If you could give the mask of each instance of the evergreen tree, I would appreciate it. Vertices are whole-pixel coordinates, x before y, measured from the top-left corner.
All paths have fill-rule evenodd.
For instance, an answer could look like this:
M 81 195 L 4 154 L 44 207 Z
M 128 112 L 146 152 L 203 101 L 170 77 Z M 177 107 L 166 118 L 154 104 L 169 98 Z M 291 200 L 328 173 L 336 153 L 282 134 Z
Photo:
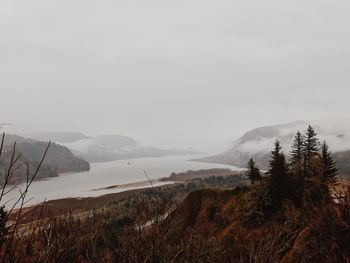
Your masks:
M 322 161 L 323 175 L 326 180 L 330 180 L 333 181 L 338 173 L 339 173 L 339 169 L 337 168 L 336 163 L 333 158 L 332 155 L 332 154 L 329 150 L 328 146 L 325 141 L 324 141 L 322 145 L 322 151 L 321 155 Z
M 280 146 L 280 142 L 277 140 L 276 140 L 274 145 L 274 149 L 271 153 L 271 159 L 269 163 L 270 164 L 270 168 L 269 173 L 271 173 L 272 169 L 275 165 L 275 164 L 278 160 L 279 156 L 280 156 L 282 147 Z
M 258 167 L 254 161 L 253 158 L 251 158 L 248 163 L 248 167 L 247 165 L 248 171 L 247 175 L 250 179 L 252 184 L 254 184 L 254 182 L 261 179 L 261 176 L 260 171 Z
M 314 129 L 310 124 L 307 129 L 306 135 L 304 137 L 303 151 L 304 159 L 304 174 L 307 176 L 311 174 L 310 171 L 311 168 L 310 165 L 312 158 L 317 155 L 320 149 L 320 143 L 318 137 L 317 139 L 317 134 Z
M 303 148 L 304 142 L 302 134 L 298 131 L 295 137 L 291 147 L 290 155 L 291 157 L 290 162 L 291 166 L 293 166 L 299 174 L 300 174 L 302 170 L 303 152 Z
M 298 131 L 294 139 L 291 147 L 290 156 L 290 171 L 289 171 L 291 176 L 290 179 L 290 193 L 292 197 L 292 198 L 296 203 L 301 204 L 302 200 L 303 191 L 304 183 L 303 160 L 304 160 L 303 148 L 304 142 L 302 134 Z
M 274 149 L 272 152 L 270 163 L 269 176 L 270 174 L 270 193 L 272 201 L 276 204 L 280 204 L 283 199 L 287 196 L 288 192 L 288 168 L 285 156 L 281 150 L 280 142 L 276 140 Z

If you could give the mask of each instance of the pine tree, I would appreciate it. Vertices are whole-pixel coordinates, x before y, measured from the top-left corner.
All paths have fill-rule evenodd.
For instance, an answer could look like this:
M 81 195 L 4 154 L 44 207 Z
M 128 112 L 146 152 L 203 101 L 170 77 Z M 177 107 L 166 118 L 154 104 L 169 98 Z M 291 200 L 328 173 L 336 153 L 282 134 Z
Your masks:
M 288 192 L 288 168 L 285 156 L 281 150 L 280 142 L 276 140 L 274 149 L 272 152 L 270 163 L 269 176 L 270 174 L 270 193 L 272 201 L 276 204 L 280 204 L 283 199 L 287 196 Z
M 271 153 L 271 159 L 269 163 L 270 164 L 270 168 L 269 172 L 271 172 L 272 168 L 276 165 L 274 164 L 278 161 L 279 155 L 280 157 L 282 147 L 280 146 L 280 142 L 277 140 L 276 139 L 274 146 L 275 147 L 273 151 Z
M 320 149 L 320 143 L 318 137 L 317 139 L 317 134 L 314 129 L 310 124 L 307 129 L 306 135 L 304 137 L 303 151 L 304 159 L 304 174 L 308 177 L 311 173 L 310 168 L 311 170 L 310 164 L 313 157 L 317 155 Z
M 258 167 L 254 161 L 253 158 L 251 158 L 248 163 L 248 167 L 247 165 L 248 171 L 247 175 L 250 179 L 252 184 L 254 184 L 256 181 L 261 179 L 261 176 L 260 171 Z
M 290 155 L 291 157 L 290 162 L 291 166 L 293 166 L 300 175 L 302 170 L 303 152 L 303 148 L 304 142 L 302 134 L 298 131 L 295 137 L 291 147 Z
M 293 200 L 299 204 L 301 203 L 303 191 L 304 183 L 304 179 L 303 164 L 304 156 L 303 151 L 304 139 L 301 133 L 298 131 L 294 139 L 291 147 L 290 156 L 290 175 L 292 175 L 292 177 L 290 177 L 290 192 L 292 196 Z
M 327 143 L 324 141 L 322 145 L 322 154 L 321 154 L 323 169 L 323 175 L 326 180 L 328 180 L 333 181 L 338 174 L 339 173 L 339 169 L 337 168 L 336 163 L 333 158 L 332 155 L 332 154 L 329 150 Z

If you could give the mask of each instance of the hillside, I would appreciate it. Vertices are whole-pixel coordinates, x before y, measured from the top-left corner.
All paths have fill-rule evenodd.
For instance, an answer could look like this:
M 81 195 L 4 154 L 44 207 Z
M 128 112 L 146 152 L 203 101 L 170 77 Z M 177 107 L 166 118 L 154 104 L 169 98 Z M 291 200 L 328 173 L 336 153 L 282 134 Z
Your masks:
M 350 178 L 350 150 L 346 151 L 344 151 L 335 153 L 334 156 L 337 161 L 338 165 L 339 168 L 345 177 Z
M 14 255 L 2 250 L 5 258 L 15 257 L 19 262 L 24 259 L 28 262 L 50 262 L 52 258 L 57 262 L 264 262 L 281 262 L 286 263 L 303 262 L 350 262 L 350 188 L 348 182 L 339 180 L 336 176 L 338 174 L 326 143 L 322 147 L 322 152 L 318 147 L 318 139 L 312 126 L 308 126 L 305 143 L 293 144 L 293 150 L 303 146 L 301 154 L 295 153 L 287 160 L 281 149 L 279 142 L 275 142 L 270 161 L 271 167 L 268 174 L 258 172 L 259 176 L 252 177 L 257 168 L 252 164 L 244 176 L 225 169 L 215 169 L 196 171 L 171 175 L 169 180 L 175 180 L 174 184 L 140 190 L 134 190 L 120 194 L 111 194 L 95 198 L 71 199 L 56 200 L 25 210 L 18 229 L 28 228 L 27 233 L 14 242 L 11 238 L 5 239 L 6 244 L 17 245 Z M 9 218 L 14 222 L 18 222 L 21 208 Z M 245 178 L 249 178 L 249 184 Z
M 297 131 L 303 132 L 307 124 L 303 121 L 297 121 L 292 123 L 256 128 L 247 132 L 241 137 L 233 142 L 233 143 L 226 152 L 200 159 L 200 161 L 215 163 L 235 165 L 241 167 L 246 167 L 248 162 L 249 158 L 253 158 L 261 169 L 267 169 L 271 151 L 270 147 L 276 139 L 280 141 L 284 152 L 288 155 L 290 148 L 290 144 Z M 346 128 L 332 127 L 319 123 L 315 125 L 318 132 L 318 136 L 321 141 L 326 140 L 335 154 L 336 161 L 339 161 L 339 166 L 344 174 L 350 174 L 350 167 L 346 163 L 350 162 L 350 139 Z
M 25 163 L 29 163 L 30 172 L 33 173 L 41 159 L 47 145 L 47 143 L 30 139 L 15 135 L 6 135 L 5 140 L 4 149 L 0 164 L 0 170 L 3 175 L 8 166 L 12 151 L 14 142 L 17 142 L 16 147 L 16 154 L 22 154 L 17 164 L 19 168 L 17 169 L 11 183 L 19 183 L 26 179 L 26 170 Z M 90 167 L 89 163 L 81 159 L 74 156 L 68 148 L 52 142 L 48 151 L 47 155 L 39 172 L 37 178 L 57 177 L 59 173 L 70 172 L 88 171 Z
M 258 212 L 257 202 L 264 186 L 260 184 L 253 187 L 239 187 L 234 190 L 224 190 L 206 189 L 192 192 L 184 201 L 167 219 L 163 224 L 163 228 L 173 224 L 171 242 L 178 240 L 189 241 L 194 233 L 200 234 L 210 244 L 214 244 L 218 252 L 225 252 L 229 262 L 235 262 L 234 258 L 241 258 L 242 262 L 345 262 L 349 256 L 350 242 L 350 228 L 341 216 L 337 207 L 332 204 L 327 205 L 324 209 L 320 207 L 296 207 L 291 204 L 287 204 L 282 208 L 275 210 L 265 211 L 265 219 L 261 220 L 252 215 Z M 215 260 L 223 260 L 224 257 L 217 255 Z
M 53 132 L 49 133 L 43 133 L 31 134 L 32 138 L 36 138 L 42 140 L 51 140 L 68 148 L 77 156 L 90 162 L 104 162 L 118 160 L 137 158 L 158 157 L 172 155 L 190 154 L 193 151 L 183 150 L 172 150 L 156 148 L 152 147 L 142 146 L 134 139 L 123 135 L 114 134 L 106 135 L 99 135 L 94 137 L 90 137 L 80 133 L 64 132 L 66 133 Z
M 161 225 L 161 232 L 171 226 L 173 235 L 169 239 L 168 246 L 174 246 L 176 242 L 184 243 L 191 242 L 194 234 L 211 246 L 211 253 L 206 255 L 206 259 L 222 261 L 229 258 L 228 262 L 349 262 L 350 254 L 350 188 L 348 182 L 337 179 L 338 171 L 335 167 L 335 163 L 325 141 L 320 152 L 319 140 L 313 126 L 308 126 L 304 139 L 300 133 L 295 138 L 292 148 L 292 153 L 288 160 L 281 150 L 281 144 L 276 140 L 269 162 L 270 166 L 269 172 L 258 177 L 253 177 L 256 168 L 254 163 L 249 167 L 247 175 L 251 180 L 251 185 L 238 187 L 228 190 L 206 189 L 190 193 L 184 201 Z M 342 154 L 337 158 L 347 158 L 348 152 Z M 268 135 L 276 129 L 268 129 Z M 205 245 L 199 242 L 196 247 Z M 254 138 L 245 136 L 250 140 Z
M 81 133 L 75 132 L 43 132 L 39 133 L 35 133 L 25 134 L 25 136 L 36 140 L 45 141 L 54 141 L 58 143 L 71 143 L 79 140 L 88 139 L 89 137 Z

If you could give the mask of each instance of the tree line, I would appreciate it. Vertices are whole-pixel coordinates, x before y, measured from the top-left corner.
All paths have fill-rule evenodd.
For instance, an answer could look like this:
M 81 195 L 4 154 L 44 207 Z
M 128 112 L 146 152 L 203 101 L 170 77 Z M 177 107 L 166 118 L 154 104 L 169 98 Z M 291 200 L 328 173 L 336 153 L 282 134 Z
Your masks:
M 325 197 L 329 197 L 329 185 L 334 183 L 339 172 L 338 168 L 326 141 L 321 144 L 313 127 L 309 125 L 304 135 L 298 131 L 295 136 L 291 146 L 288 160 L 282 149 L 280 142 L 277 139 L 271 152 L 271 157 L 269 163 L 269 168 L 265 177 L 262 176 L 260 170 L 255 161 L 251 158 L 248 163 L 248 170 L 247 174 L 252 184 L 262 180 L 264 178 L 269 182 L 269 190 L 271 199 L 274 204 L 279 204 L 285 199 L 291 199 L 299 204 L 306 198 L 317 199 L 321 199 Z

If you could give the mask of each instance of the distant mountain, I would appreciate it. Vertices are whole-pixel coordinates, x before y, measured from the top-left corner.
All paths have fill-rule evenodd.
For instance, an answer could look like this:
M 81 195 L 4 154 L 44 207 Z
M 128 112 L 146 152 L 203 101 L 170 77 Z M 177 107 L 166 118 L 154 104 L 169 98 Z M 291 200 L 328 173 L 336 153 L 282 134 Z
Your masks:
M 172 155 L 188 154 L 193 153 L 193 151 L 183 150 L 171 150 L 140 146 L 134 139 L 126 136 L 114 134 L 110 135 L 99 135 L 95 137 L 91 137 L 78 133 L 62 133 L 56 132 L 54 133 L 46 133 L 34 134 L 32 138 L 37 138 L 43 140 L 52 140 L 70 149 L 77 156 L 90 162 L 102 162 L 134 158 L 157 157 Z
M 26 168 L 24 164 L 28 162 L 31 174 L 33 173 L 42 157 L 48 142 L 37 141 L 32 139 L 27 139 L 22 136 L 6 134 L 3 153 L 0 159 L 0 174 L 3 176 L 9 164 L 14 142 L 17 142 L 16 149 L 16 153 L 22 155 L 16 166 L 19 167 L 14 174 L 12 183 L 17 183 L 25 180 L 26 174 Z M 90 167 L 89 163 L 79 158 L 75 157 L 67 147 L 52 142 L 48 151 L 47 155 L 39 172 L 37 178 L 57 177 L 59 173 L 68 172 L 88 171 Z
M 350 150 L 347 151 L 337 152 L 334 154 L 336 161 L 337 159 L 338 166 L 342 172 L 344 177 L 350 178 Z
M 45 132 L 43 133 L 35 133 L 25 134 L 25 136 L 36 140 L 45 141 L 54 141 L 58 143 L 70 143 L 81 140 L 86 139 L 90 138 L 89 137 L 81 133 L 75 132 Z
M 133 139 L 132 138 L 120 135 L 99 135 L 94 138 L 94 141 L 98 144 L 114 148 L 132 147 L 136 147 L 138 146 L 137 142 Z
M 267 169 L 270 156 L 270 152 L 276 139 L 278 139 L 283 147 L 283 151 L 288 154 L 290 150 L 290 146 L 297 131 L 304 133 L 309 123 L 302 121 L 297 121 L 291 123 L 257 128 L 247 132 L 233 143 L 227 151 L 216 155 L 200 159 L 202 161 L 214 163 L 229 164 L 242 167 L 246 167 L 249 158 L 253 157 L 254 159 L 262 169 Z M 347 163 L 350 159 L 350 146 L 350 135 L 345 128 L 331 126 L 321 123 L 311 123 L 315 128 L 321 141 L 326 140 L 329 145 L 331 150 L 335 153 L 335 156 L 340 162 L 339 166 L 343 168 L 343 172 L 347 166 L 350 173 L 350 167 Z

